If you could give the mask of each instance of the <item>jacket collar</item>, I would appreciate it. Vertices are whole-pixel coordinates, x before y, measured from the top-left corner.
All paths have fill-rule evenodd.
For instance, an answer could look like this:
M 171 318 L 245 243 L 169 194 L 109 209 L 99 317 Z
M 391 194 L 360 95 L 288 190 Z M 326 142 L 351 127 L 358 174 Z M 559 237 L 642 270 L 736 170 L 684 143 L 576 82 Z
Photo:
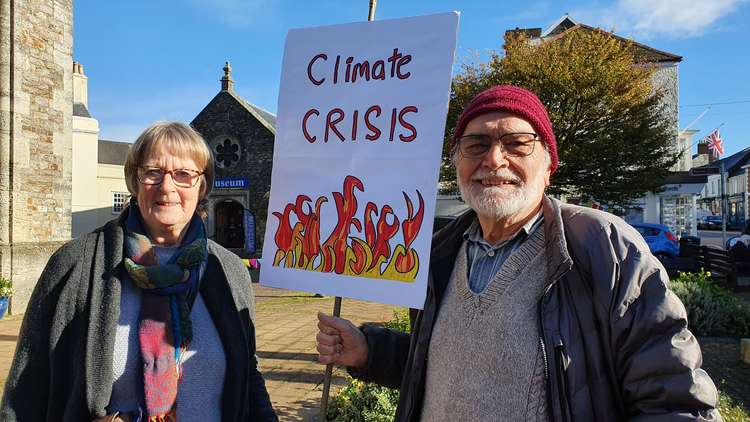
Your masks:
M 429 280 L 435 290 L 437 297 L 441 297 L 449 280 L 456 257 L 464 238 L 463 234 L 476 218 L 476 212 L 470 210 L 433 235 L 431 263 L 432 276 Z M 542 211 L 544 215 L 544 225 L 546 244 L 548 284 L 555 281 L 572 268 L 573 261 L 568 251 L 563 220 L 559 201 L 546 195 L 542 198 Z
M 548 284 L 553 282 L 561 277 L 572 268 L 573 261 L 568 250 L 565 232 L 565 225 L 563 220 L 559 201 L 544 195 L 543 200 L 544 226 L 545 230 L 546 242 L 545 246 L 548 259 L 547 264 Z
M 112 372 L 113 355 L 115 336 L 120 310 L 121 280 L 121 268 L 123 245 L 123 232 L 117 220 L 112 220 L 101 228 L 86 236 L 84 250 L 80 260 L 84 274 L 88 275 L 88 290 L 87 295 L 89 303 L 87 336 L 85 358 L 86 400 L 89 412 L 93 415 L 104 415 L 109 402 L 113 383 Z

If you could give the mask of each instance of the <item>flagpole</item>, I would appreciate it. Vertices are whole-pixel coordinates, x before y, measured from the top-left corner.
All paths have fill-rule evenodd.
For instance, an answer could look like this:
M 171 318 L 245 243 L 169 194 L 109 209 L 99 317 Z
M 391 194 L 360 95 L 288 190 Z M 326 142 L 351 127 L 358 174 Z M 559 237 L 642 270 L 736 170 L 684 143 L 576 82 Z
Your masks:
M 704 116 L 708 111 L 710 111 L 711 107 L 706 107 L 706 109 L 696 117 L 693 121 L 689 123 L 686 127 L 679 131 L 678 136 L 682 135 L 685 132 Z
M 329 397 L 332 374 L 333 364 L 327 364 L 325 373 L 319 418 L 320 422 L 325 422 L 326 420 L 327 406 Z M 375 21 L 375 13 L 377 5 L 377 0 L 369 0 L 368 21 Z M 340 317 L 342 298 L 336 295 L 334 303 L 333 316 Z
M 724 180 L 725 164 L 722 159 L 720 166 L 721 191 L 721 201 L 722 223 L 722 249 L 726 248 L 726 217 L 725 194 L 725 184 Z

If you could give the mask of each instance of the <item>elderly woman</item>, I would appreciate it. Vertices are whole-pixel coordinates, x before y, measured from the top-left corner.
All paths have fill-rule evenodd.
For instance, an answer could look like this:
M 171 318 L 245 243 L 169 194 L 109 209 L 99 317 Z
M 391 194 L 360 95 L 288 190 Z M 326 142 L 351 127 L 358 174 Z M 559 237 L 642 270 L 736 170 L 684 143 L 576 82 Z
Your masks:
M 125 179 L 133 200 L 118 218 L 82 238 L 69 242 L 52 256 L 36 286 L 23 321 L 15 358 L 8 378 L 0 414 L 1 421 L 251 421 L 277 420 L 256 362 L 251 277 L 239 258 L 206 238 L 204 224 L 195 210 L 213 186 L 214 170 L 212 156 L 201 136 L 182 123 L 156 123 L 144 131 L 130 150 L 125 164 Z

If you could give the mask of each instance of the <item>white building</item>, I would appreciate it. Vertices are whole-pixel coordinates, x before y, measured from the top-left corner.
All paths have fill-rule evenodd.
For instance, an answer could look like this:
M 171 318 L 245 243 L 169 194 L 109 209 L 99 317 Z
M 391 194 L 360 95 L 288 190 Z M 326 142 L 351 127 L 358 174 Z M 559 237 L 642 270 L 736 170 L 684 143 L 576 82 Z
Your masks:
M 124 158 L 130 146 L 130 143 L 99 140 L 99 122 L 88 112 L 87 89 L 87 78 L 80 63 L 74 63 L 73 84 L 72 177 L 72 237 L 77 237 L 87 233 L 117 217 L 128 195 L 124 177 Z
M 730 156 L 712 162 L 706 166 L 723 170 L 724 181 L 725 209 L 728 226 L 733 229 L 740 230 L 744 228 L 748 221 L 748 168 L 750 168 L 750 146 Z M 706 184 L 700 195 L 699 204 L 699 213 L 703 215 L 721 215 L 722 211 L 721 202 L 721 178 L 719 174 L 709 175 Z

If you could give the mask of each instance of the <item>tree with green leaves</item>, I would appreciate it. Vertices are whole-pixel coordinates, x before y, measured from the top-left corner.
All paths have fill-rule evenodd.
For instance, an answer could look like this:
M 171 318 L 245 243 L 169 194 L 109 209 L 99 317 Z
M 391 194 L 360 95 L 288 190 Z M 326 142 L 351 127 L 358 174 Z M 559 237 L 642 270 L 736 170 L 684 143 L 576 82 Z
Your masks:
M 579 196 L 583 199 L 610 205 L 626 205 L 647 192 L 657 190 L 671 167 L 677 160 L 675 127 L 662 108 L 662 91 L 652 85 L 652 76 L 656 69 L 655 65 L 637 59 L 633 45 L 604 31 L 579 28 L 567 31 L 561 36 L 533 43 L 522 34 L 506 36 L 504 54 L 492 53 L 487 63 L 465 65 L 453 81 L 444 148 L 444 158 L 440 176 L 444 186 L 455 187 L 455 174 L 450 162 L 450 142 L 456 122 L 465 105 L 478 93 L 491 86 L 502 84 L 522 86 L 536 93 L 548 109 L 557 140 L 560 165 L 553 177 L 548 193 Z

